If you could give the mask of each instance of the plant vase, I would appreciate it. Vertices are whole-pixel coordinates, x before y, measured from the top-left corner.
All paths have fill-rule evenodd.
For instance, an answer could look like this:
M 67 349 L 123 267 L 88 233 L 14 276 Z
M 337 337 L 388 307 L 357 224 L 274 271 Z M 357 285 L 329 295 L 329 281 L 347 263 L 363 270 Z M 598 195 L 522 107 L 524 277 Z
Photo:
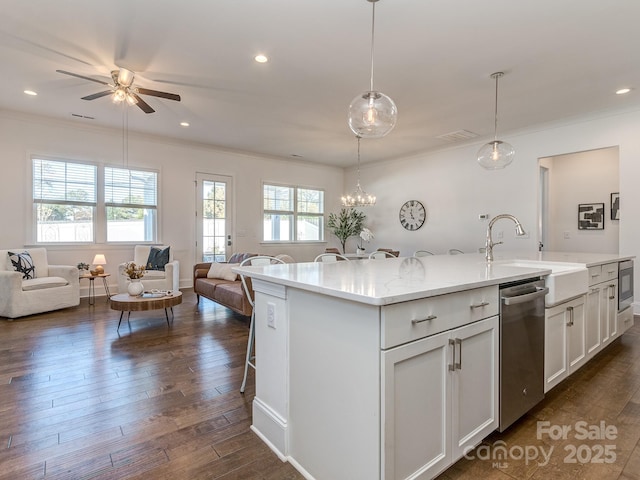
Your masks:
M 144 289 L 144 287 L 140 279 L 131 279 L 130 283 L 128 284 L 127 288 L 129 295 L 134 296 L 139 296 L 143 293 Z
M 356 250 L 356 253 L 359 255 L 364 255 L 365 253 L 365 249 L 358 246 Z

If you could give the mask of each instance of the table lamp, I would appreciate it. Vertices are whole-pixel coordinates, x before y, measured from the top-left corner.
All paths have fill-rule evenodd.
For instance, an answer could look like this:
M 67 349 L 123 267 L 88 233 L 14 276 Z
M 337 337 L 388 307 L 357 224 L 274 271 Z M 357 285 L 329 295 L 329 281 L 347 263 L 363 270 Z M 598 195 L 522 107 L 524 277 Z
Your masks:
M 104 254 L 96 254 L 94 258 L 92 263 L 95 265 L 95 270 L 96 274 L 104 274 L 104 269 L 102 265 L 105 265 L 107 262 Z

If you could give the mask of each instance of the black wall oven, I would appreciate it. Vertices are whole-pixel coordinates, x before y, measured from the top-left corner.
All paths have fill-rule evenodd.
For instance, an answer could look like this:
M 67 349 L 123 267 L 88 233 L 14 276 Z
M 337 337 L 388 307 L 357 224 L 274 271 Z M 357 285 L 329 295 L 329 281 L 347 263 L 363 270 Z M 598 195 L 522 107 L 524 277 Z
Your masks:
M 620 312 L 632 305 L 634 299 L 633 260 L 628 260 L 619 262 L 618 283 L 618 311 Z

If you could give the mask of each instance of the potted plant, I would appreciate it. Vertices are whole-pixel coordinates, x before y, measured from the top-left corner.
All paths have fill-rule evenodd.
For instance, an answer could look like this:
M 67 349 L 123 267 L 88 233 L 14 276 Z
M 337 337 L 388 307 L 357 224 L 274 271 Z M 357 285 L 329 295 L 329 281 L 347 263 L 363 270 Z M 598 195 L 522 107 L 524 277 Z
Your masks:
M 374 238 L 374 236 L 371 230 L 365 227 L 360 231 L 359 235 L 361 240 L 357 247 L 357 253 L 360 254 L 364 254 L 365 252 L 363 241 L 368 243 L 370 240 Z
M 339 240 L 342 246 L 343 253 L 346 253 L 345 246 L 346 242 L 349 237 L 359 235 L 363 228 L 363 224 L 366 217 L 364 213 L 357 211 L 352 208 L 342 208 L 338 214 L 332 213 L 329 216 L 327 226 Z
M 133 262 L 126 262 L 125 267 L 123 274 L 128 277 L 131 281 L 127 286 L 128 293 L 132 296 L 137 296 L 142 294 L 144 290 L 144 287 L 140 280 L 144 275 L 146 269 L 144 265 L 137 265 Z

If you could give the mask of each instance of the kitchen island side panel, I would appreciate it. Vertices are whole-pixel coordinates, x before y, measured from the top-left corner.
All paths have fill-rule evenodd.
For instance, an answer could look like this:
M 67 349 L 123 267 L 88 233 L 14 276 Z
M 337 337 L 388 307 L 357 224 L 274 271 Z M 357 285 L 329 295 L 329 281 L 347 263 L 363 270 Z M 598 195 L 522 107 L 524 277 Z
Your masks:
M 349 480 L 371 480 L 380 478 L 380 326 L 378 307 L 296 289 L 288 289 L 288 298 L 290 321 L 290 399 L 289 414 L 290 456 L 316 479 Z

